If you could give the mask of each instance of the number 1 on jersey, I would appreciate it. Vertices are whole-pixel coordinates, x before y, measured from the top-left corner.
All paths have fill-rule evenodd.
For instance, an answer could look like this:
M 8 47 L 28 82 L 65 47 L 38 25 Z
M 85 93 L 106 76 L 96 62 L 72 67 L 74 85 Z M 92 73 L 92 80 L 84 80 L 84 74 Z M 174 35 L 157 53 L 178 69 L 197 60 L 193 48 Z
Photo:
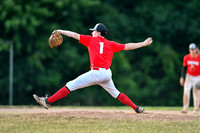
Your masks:
M 104 54 L 103 53 L 104 42 L 99 42 L 100 46 L 100 54 Z

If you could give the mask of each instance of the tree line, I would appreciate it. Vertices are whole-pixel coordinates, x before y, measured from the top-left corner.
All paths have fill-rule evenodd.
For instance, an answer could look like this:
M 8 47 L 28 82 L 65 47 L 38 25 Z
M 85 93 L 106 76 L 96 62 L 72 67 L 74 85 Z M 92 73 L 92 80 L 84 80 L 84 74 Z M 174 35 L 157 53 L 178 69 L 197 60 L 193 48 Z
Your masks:
M 51 49 L 48 44 L 48 39 L 52 31 L 56 29 L 61 29 L 74 31 L 81 34 L 86 34 L 90 35 L 91 33 L 88 29 L 94 27 L 95 24 L 100 22 L 105 24 L 108 29 L 107 39 L 111 40 L 124 44 L 130 42 L 141 42 L 148 37 L 152 37 L 154 41 L 152 45 L 131 51 L 123 51 L 114 54 L 112 67 L 113 79 L 118 90 L 128 95 L 136 104 L 150 106 L 181 106 L 183 90 L 179 83 L 180 76 L 182 65 L 183 56 L 188 53 L 188 45 L 193 42 L 199 45 L 200 25 L 200 21 L 199 14 L 200 4 L 198 0 L 184 1 L 174 1 L 170 0 L 166 1 L 157 0 L 151 1 L 145 0 L 141 1 L 137 0 L 130 1 L 124 0 L 45 0 L 36 1 L 32 0 L 27 1 L 21 0 L 7 0 L 1 2 L 0 9 L 0 26 L 1 30 L 0 35 L 0 40 L 12 40 L 14 43 L 14 81 L 13 83 L 14 105 L 32 105 L 36 104 L 31 95 L 35 93 L 40 96 L 45 94 L 52 95 L 69 81 L 90 69 L 89 58 L 87 49 L 76 40 L 63 36 L 64 42 L 60 47 Z M 114 105 L 121 105 L 121 103 L 111 97 L 105 90 L 98 86 L 94 86 L 78 90 L 72 93 L 63 100 L 56 102 L 56 105 L 95 105 L 99 106 Z M 9 85 L 8 87 L 9 77 L 9 46 L 1 42 L 0 45 L 0 70 L 0 90 L 1 98 L 0 105 L 8 105 Z

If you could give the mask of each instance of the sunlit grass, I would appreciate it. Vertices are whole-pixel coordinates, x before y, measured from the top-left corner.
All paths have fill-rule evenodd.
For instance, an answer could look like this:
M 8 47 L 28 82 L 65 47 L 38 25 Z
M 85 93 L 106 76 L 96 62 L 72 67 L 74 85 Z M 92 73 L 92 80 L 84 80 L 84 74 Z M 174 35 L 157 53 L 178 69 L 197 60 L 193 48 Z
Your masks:
M 108 119 L 86 118 L 65 117 L 59 116 L 42 116 L 22 115 L 2 115 L 4 116 L 0 116 L 0 132 L 3 133 L 69 133 L 124 133 L 131 133 L 135 132 L 146 133 L 170 133 L 168 132 L 179 133 L 196 132 L 200 131 L 200 122 L 198 121 L 172 121 L 174 122 L 169 121 L 147 120 L 142 120 L 112 119 Z

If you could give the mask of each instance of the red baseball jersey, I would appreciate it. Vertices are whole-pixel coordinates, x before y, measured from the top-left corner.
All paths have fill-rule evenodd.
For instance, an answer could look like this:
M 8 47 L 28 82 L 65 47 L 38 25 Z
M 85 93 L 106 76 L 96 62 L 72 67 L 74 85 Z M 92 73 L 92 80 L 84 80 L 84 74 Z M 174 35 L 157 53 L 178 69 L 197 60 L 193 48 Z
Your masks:
M 91 67 L 93 67 L 108 68 L 106 69 L 110 68 L 112 62 L 113 54 L 116 52 L 120 52 L 118 51 L 124 50 L 125 46 L 124 44 L 120 44 L 116 42 L 112 41 L 110 41 L 102 37 L 98 36 L 99 37 L 95 37 L 88 35 L 80 35 L 80 40 L 78 41 L 88 48 L 90 60 Z
M 200 56 L 199 54 L 196 58 L 192 58 L 190 54 L 188 54 L 184 56 L 183 62 L 183 66 L 187 66 L 187 73 L 193 76 L 197 76 L 200 75 Z

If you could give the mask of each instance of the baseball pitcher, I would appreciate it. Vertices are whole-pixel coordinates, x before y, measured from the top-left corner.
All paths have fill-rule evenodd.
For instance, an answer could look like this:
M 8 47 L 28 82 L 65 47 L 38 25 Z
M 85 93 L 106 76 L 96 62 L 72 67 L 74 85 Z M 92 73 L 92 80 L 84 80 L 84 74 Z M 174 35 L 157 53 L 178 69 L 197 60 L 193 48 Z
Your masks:
M 183 101 L 183 111 L 182 109 L 181 113 L 187 113 L 190 101 L 190 92 L 192 88 L 193 90 L 194 108 L 194 113 L 197 113 L 198 111 L 200 99 L 200 90 L 197 83 L 200 81 L 200 55 L 198 54 L 198 50 L 197 46 L 193 43 L 192 42 L 189 46 L 189 51 L 190 53 L 184 56 L 183 62 L 183 66 L 181 75 L 180 82 L 181 86 L 184 86 Z M 185 76 L 185 81 L 184 79 Z
M 37 102 L 45 108 L 48 109 L 50 105 L 59 99 L 60 99 L 67 96 L 70 92 L 86 87 L 94 85 L 99 85 L 103 88 L 113 97 L 117 99 L 121 102 L 129 106 L 138 113 L 143 113 L 144 109 L 141 107 L 139 107 L 132 102 L 126 95 L 118 91 L 113 82 L 112 77 L 112 73 L 110 67 L 112 62 L 113 54 L 120 51 L 125 50 L 131 50 L 146 46 L 148 46 L 153 42 L 151 38 L 147 38 L 144 42 L 134 43 L 121 44 L 116 42 L 107 40 L 105 37 L 108 31 L 105 25 L 101 23 L 97 23 L 94 28 L 88 29 L 92 31 L 92 36 L 90 35 L 84 35 L 76 33 L 71 31 L 65 30 L 55 30 L 58 32 L 54 32 L 70 37 L 71 37 L 77 40 L 86 47 L 87 47 L 89 53 L 90 63 L 90 68 L 91 70 L 81 75 L 75 79 L 70 81 L 66 83 L 66 85 L 55 93 L 55 94 L 48 98 L 46 97 L 38 97 L 38 96 L 34 94 L 33 96 Z M 55 46 L 51 46 L 52 44 L 49 46 L 53 47 Z M 55 45 L 58 46 L 58 44 Z M 53 42 L 55 41 L 50 41 Z

